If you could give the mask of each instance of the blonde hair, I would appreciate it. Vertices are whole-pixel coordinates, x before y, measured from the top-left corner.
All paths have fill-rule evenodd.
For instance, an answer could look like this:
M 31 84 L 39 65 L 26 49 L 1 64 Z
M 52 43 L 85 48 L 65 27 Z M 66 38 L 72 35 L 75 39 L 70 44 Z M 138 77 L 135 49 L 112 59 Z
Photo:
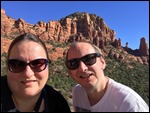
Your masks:
M 68 53 L 71 47 L 76 45 L 77 44 L 81 42 L 90 44 L 93 48 L 94 48 L 95 52 L 102 54 L 100 55 L 103 56 L 103 54 L 100 48 L 95 45 L 92 43 L 91 42 L 91 41 L 86 39 L 82 39 L 82 40 L 71 43 L 68 49 L 67 48 L 66 59 L 67 61 Z

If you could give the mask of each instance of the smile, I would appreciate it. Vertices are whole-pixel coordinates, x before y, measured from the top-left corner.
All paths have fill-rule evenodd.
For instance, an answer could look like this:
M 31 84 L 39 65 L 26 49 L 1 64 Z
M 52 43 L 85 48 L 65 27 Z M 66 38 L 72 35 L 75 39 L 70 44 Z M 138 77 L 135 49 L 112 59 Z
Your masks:
M 93 75 L 91 74 L 87 74 L 79 77 L 81 78 L 85 78 Z

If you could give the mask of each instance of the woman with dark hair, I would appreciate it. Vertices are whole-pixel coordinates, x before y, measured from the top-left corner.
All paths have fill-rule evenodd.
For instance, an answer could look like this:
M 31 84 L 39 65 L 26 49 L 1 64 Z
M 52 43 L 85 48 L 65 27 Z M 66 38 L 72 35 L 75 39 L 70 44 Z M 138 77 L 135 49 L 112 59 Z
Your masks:
M 25 33 L 25 34 L 19 36 L 14 39 L 9 47 L 8 51 L 7 62 L 8 72 L 7 76 L 1 76 L 1 111 L 4 112 L 70 112 L 70 109 L 67 102 L 63 96 L 57 91 L 55 90 L 50 86 L 46 84 L 49 74 L 49 63 L 51 63 L 51 60 L 49 59 L 47 50 L 45 45 L 42 40 L 38 37 L 34 35 L 29 33 Z

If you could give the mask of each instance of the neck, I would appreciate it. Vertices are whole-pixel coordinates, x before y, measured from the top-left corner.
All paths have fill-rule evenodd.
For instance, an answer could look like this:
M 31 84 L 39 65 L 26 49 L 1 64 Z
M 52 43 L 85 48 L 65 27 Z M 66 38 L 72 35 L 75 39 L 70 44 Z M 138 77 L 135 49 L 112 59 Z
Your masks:
M 91 93 L 88 93 L 89 103 L 90 101 L 91 106 L 94 105 L 100 101 L 104 95 L 107 89 L 108 82 L 108 78 L 106 76 L 102 84 L 98 84 L 100 83 L 102 83 L 98 81 L 96 85 Z

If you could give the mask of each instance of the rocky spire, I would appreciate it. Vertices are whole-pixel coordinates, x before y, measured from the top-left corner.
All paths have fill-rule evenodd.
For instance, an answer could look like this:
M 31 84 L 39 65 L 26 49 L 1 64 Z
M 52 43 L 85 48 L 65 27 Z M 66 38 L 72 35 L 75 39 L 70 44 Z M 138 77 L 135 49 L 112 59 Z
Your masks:
M 139 53 L 141 56 L 148 56 L 149 54 L 148 48 L 148 44 L 146 42 L 145 38 L 143 36 L 140 40 Z

